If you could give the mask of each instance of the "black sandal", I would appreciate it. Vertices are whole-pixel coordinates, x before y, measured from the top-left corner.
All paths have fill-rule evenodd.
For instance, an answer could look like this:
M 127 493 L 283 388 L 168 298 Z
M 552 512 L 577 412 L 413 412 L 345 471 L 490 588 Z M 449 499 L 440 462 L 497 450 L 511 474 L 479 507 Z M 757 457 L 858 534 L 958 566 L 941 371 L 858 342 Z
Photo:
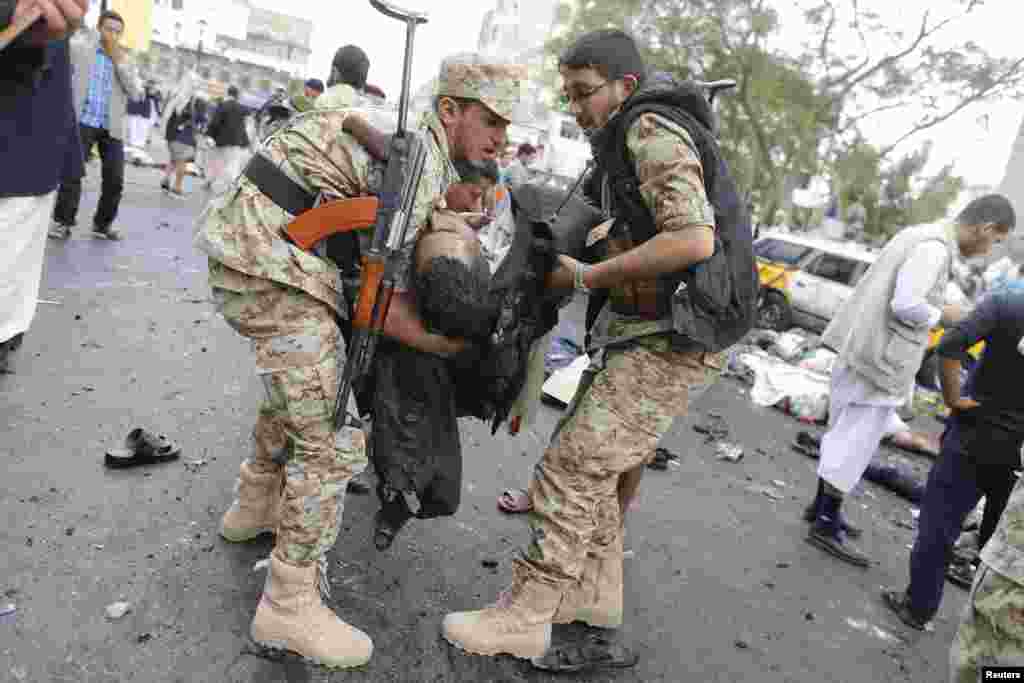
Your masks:
M 110 449 L 105 453 L 104 464 L 110 468 L 128 468 L 143 465 L 154 464 L 173 461 L 180 457 L 181 450 L 180 446 L 161 435 L 157 436 L 142 428 L 134 428 L 125 439 L 125 449 Z
M 613 642 L 599 635 L 586 635 L 581 640 L 551 647 L 543 656 L 530 660 L 534 667 L 546 671 L 566 673 L 605 668 L 630 668 L 638 662 L 638 655 L 625 646 Z

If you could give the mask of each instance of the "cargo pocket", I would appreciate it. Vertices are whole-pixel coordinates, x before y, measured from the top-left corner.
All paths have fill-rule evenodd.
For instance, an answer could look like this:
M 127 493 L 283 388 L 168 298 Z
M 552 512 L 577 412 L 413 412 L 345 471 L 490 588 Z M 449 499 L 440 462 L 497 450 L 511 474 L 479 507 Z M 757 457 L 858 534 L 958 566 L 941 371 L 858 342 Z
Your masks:
M 885 369 L 890 370 L 892 374 L 903 373 L 918 357 L 922 348 L 922 340 L 918 332 L 895 323 L 890 323 L 888 327 L 891 336 L 886 346 L 881 359 Z

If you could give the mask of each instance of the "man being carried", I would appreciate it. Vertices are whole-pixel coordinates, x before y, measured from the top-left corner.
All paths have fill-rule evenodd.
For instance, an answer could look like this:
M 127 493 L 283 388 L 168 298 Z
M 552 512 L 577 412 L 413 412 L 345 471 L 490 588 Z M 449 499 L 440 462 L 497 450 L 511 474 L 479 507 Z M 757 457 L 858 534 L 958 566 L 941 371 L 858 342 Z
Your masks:
M 339 530 L 347 481 L 366 466 L 365 437 L 360 430 L 347 426 L 335 433 L 333 422 L 335 396 L 342 371 L 343 343 L 337 320 L 349 315 L 342 293 L 352 303 L 358 292 L 349 290 L 352 263 L 334 264 L 321 244 L 308 252 L 287 239 L 285 229 L 295 217 L 313 208 L 318 196 L 327 200 L 370 196 L 381 190 L 384 168 L 342 128 L 351 110 L 325 108 L 296 119 L 273 134 L 232 189 L 210 205 L 197 230 L 196 245 L 210 257 L 210 279 L 218 309 L 232 327 L 252 341 L 266 395 L 256 420 L 253 455 L 241 465 L 237 500 L 223 517 L 221 533 L 228 541 L 247 541 L 268 530 L 278 533 L 266 585 L 251 628 L 253 640 L 267 647 L 285 649 L 332 668 L 360 666 L 369 660 L 373 646 L 368 636 L 340 620 L 323 602 L 316 589 L 324 580 L 325 553 L 334 545 Z M 420 231 L 444 221 L 443 196 L 457 178 L 451 159 L 493 159 L 501 145 L 526 72 L 521 68 L 469 57 L 444 63 L 441 74 L 442 89 L 422 131 L 428 151 L 425 166 L 413 207 L 412 228 L 404 245 L 398 285 L 383 331 L 386 336 L 425 353 L 449 357 L 463 349 L 463 341 L 425 330 L 408 292 L 412 251 Z

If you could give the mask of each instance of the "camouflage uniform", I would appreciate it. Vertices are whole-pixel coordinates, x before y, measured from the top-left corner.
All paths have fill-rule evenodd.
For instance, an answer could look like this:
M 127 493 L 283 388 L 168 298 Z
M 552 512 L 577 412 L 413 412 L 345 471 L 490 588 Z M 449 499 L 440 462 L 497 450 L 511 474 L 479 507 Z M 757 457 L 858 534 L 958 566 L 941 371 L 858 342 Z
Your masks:
M 230 191 L 213 202 L 200 220 L 194 245 L 210 257 L 210 282 L 219 311 L 236 331 L 252 340 L 259 373 L 266 391 L 254 432 L 255 448 L 246 466 L 256 474 L 281 473 L 285 482 L 276 554 L 291 564 L 302 566 L 317 561 L 337 538 L 347 480 L 362 470 L 366 463 L 364 434 L 348 426 L 335 435 L 332 423 L 333 405 L 344 356 L 344 345 L 334 317 L 347 315 L 338 298 L 344 287 L 334 262 L 289 243 L 282 231 L 293 216 L 272 202 L 244 174 Z M 327 200 L 365 196 L 380 188 L 384 168 L 341 127 L 351 109 L 325 108 L 299 115 L 265 142 L 260 152 L 297 183 Z M 445 131 L 435 113 L 425 114 L 422 131 L 429 150 L 398 277 L 398 290 L 407 289 L 408 270 L 416 235 L 430 222 L 435 207 L 457 175 L 452 165 Z M 448 62 L 442 70 L 441 92 L 479 100 L 500 115 L 508 115 L 519 99 L 521 68 L 468 60 Z M 356 292 L 344 293 L 354 302 Z M 360 234 L 365 245 L 370 235 Z
M 957 683 L 973 683 L 980 680 L 980 666 L 1024 666 L 1024 481 L 1017 481 L 995 532 L 980 554 L 983 565 L 979 569 L 950 652 L 951 680 Z
M 602 347 L 612 340 L 617 342 L 596 352 L 573 401 L 536 470 L 530 486 L 532 543 L 524 557 L 517 562 L 517 580 L 531 580 L 556 585 L 571 593 L 596 596 L 593 600 L 602 601 L 601 591 L 615 591 L 612 600 L 621 604 L 622 518 L 617 492 L 620 475 L 649 462 L 658 443 L 675 418 L 686 415 L 688 404 L 716 379 L 722 361 L 716 354 L 676 350 L 656 323 L 614 313 L 608 304 L 593 328 L 591 347 Z M 658 231 L 702 230 L 715 225 L 714 211 L 706 196 L 700 160 L 685 129 L 655 114 L 642 114 L 631 127 L 625 139 L 640 181 L 640 192 L 653 213 Z M 596 577 L 586 570 L 589 558 L 602 558 L 619 566 L 614 584 L 592 585 Z M 610 303 L 624 297 L 629 284 L 611 290 Z

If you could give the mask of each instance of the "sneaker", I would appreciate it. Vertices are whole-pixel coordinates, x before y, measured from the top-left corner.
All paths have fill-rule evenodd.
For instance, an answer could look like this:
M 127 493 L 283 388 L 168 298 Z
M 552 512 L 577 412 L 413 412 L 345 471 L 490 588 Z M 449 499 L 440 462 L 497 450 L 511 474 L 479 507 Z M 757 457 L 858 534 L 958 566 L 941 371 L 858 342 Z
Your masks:
M 94 236 L 107 239 L 113 241 L 117 241 L 122 239 L 122 233 L 113 227 L 102 228 L 94 225 L 92 232 Z
M 48 232 L 48 237 L 61 240 L 65 240 L 69 238 L 71 234 L 71 227 L 55 221 L 51 221 L 51 226 Z
M 185 193 L 176 191 L 175 189 L 169 189 L 166 194 L 170 197 L 180 201 L 185 201 L 186 197 Z

